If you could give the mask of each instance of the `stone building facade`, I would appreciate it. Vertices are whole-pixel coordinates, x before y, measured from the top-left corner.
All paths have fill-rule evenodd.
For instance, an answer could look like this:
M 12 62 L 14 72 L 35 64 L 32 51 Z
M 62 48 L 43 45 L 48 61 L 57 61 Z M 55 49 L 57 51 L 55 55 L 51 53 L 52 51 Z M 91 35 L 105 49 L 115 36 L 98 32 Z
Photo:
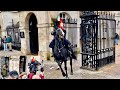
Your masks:
M 113 11 L 111 12 L 115 13 L 116 25 L 116 31 L 120 36 L 120 11 Z
M 18 22 L 19 22 L 19 29 L 21 33 L 24 33 L 24 37 L 22 38 L 21 39 L 21 51 L 23 54 L 24 55 L 34 55 L 34 50 L 36 55 L 37 56 L 41 56 L 45 59 L 43 60 L 49 60 L 47 59 L 53 60 L 53 58 L 51 56 L 52 51 L 49 47 L 49 44 L 53 38 L 52 34 L 51 36 L 51 32 L 54 28 L 53 27 L 53 19 L 57 19 L 60 17 L 62 17 L 64 19 L 69 18 L 78 20 L 77 21 L 77 23 L 75 25 L 71 24 L 67 24 L 65 29 L 67 30 L 67 39 L 71 41 L 73 45 L 74 44 L 77 44 L 77 51 L 79 52 L 81 51 L 80 34 L 80 25 L 81 21 L 80 17 L 81 13 L 80 11 L 15 11 L 17 12 L 9 11 L 3 11 L 5 12 L 0 12 L 0 34 L 3 38 L 4 35 L 7 35 L 6 31 L 6 27 L 10 25 L 11 25 L 12 18 L 15 24 Z M 120 17 L 119 11 L 109 11 L 109 13 L 115 13 L 116 25 L 116 32 L 120 34 L 119 22 L 120 20 L 119 15 Z M 10 70 L 14 70 L 15 68 L 19 73 L 19 60 L 15 60 L 10 60 L 10 65 L 11 63 Z M 27 66 L 27 65 L 32 57 L 29 57 L 29 60 L 27 60 L 26 65 Z M 28 73 L 28 66 L 27 68 L 26 66 L 26 70 Z M 35 57 L 38 59 L 39 61 L 39 57 Z M 31 49 L 33 48 L 38 48 L 36 49 Z M 33 28 L 30 27 L 33 25 Z M 80 59 L 80 63 L 82 62 Z M 17 67 L 14 66 L 18 65 L 17 66 Z M 31 34 L 32 33 L 34 34 Z
M 2 36 L 6 35 L 6 27 L 10 25 L 11 25 L 12 18 L 14 22 L 15 23 L 19 22 L 19 28 L 20 32 L 24 34 L 24 36 L 25 37 L 21 38 L 21 52 L 25 55 L 33 54 L 37 54 L 39 57 L 40 55 L 42 56 L 46 59 L 53 59 L 51 58 L 50 57 L 52 52 L 50 48 L 49 49 L 49 44 L 53 38 L 53 35 L 52 37 L 51 32 L 53 29 L 52 22 L 53 24 L 53 19 L 58 19 L 58 17 L 62 17 L 64 19 L 69 18 L 78 20 L 75 26 L 71 24 L 70 25 L 66 25 L 67 35 L 67 39 L 71 41 L 73 45 L 74 44 L 77 44 L 77 49 L 79 53 L 81 48 L 80 43 L 80 25 L 81 21 L 80 17 L 81 13 L 80 11 L 4 11 L 3 13 L 3 10 L 0 14 L 0 26 L 1 24 L 0 35 Z M 116 17 L 119 23 L 119 12 L 115 11 L 108 11 L 115 13 Z M 119 28 L 117 25 L 117 32 L 119 32 Z M 34 25 L 33 26 L 33 27 L 30 26 Z M 37 49 L 34 49 L 35 48 Z
M 19 13 L 18 12 L 10 11 L 3 11 L 1 12 L 0 13 L 0 24 L 1 28 L 0 31 L 0 35 L 3 36 L 7 35 L 6 28 L 7 26 L 11 26 L 12 25 L 12 21 L 13 19 L 13 23 L 16 24 L 18 21 L 19 23 Z
M 79 36 L 80 24 L 79 11 L 21 11 L 20 13 L 19 11 L 20 20 L 19 18 L 20 22 L 20 28 L 19 28 L 21 32 L 24 32 L 25 36 L 25 38 L 21 38 L 21 52 L 27 55 L 27 54 L 31 54 L 31 51 L 30 46 L 31 48 L 30 44 L 31 46 L 30 41 L 29 24 L 29 20 L 33 14 L 34 16 L 37 20 L 36 26 L 38 30 L 36 34 L 38 34 L 38 55 L 42 55 L 45 59 L 50 56 L 49 54 L 51 53 L 51 49 L 47 46 L 49 46 L 49 44 L 53 38 L 53 36 L 51 36 L 51 32 L 53 29 L 52 25 L 51 27 L 52 19 L 56 18 L 56 20 L 58 16 L 62 13 L 63 15 L 63 17 L 67 17 L 75 19 L 77 19 L 77 23 L 75 32 L 77 33 L 75 34 L 78 34 L 73 36 L 78 36 L 73 39 L 76 40 L 76 43 L 73 44 L 77 44 L 77 45 L 79 49 L 80 44 L 79 46 Z M 67 37 L 69 36 L 68 34 Z M 30 37 L 33 38 L 35 37 Z M 69 33 L 69 30 L 68 31 Z

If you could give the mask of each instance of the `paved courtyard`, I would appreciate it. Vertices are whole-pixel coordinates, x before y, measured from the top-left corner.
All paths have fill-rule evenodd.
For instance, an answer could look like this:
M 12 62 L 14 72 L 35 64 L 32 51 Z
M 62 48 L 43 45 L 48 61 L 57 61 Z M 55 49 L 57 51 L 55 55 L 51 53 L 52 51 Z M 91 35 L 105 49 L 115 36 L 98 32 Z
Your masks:
M 105 66 L 98 71 L 92 71 L 80 69 L 80 58 L 79 56 L 77 61 L 73 61 L 73 65 L 74 75 L 70 75 L 70 65 L 68 61 L 68 70 L 69 78 L 72 79 L 120 79 L 120 43 L 117 47 L 116 45 L 116 60 L 115 64 L 110 64 L 106 66 Z M 57 64 L 55 62 L 47 61 L 45 63 L 45 78 L 48 79 L 65 79 L 65 77 L 62 77 L 61 71 L 60 70 L 56 70 L 57 66 Z
M 69 61 L 67 62 L 68 66 L 68 71 L 69 79 L 120 79 L 120 43 L 117 47 L 116 45 L 116 60 L 115 64 L 110 64 L 102 68 L 98 71 L 92 71 L 81 69 L 80 68 L 80 64 L 81 64 L 80 62 L 81 58 L 80 60 L 80 55 L 78 55 L 78 60 L 76 61 L 77 60 L 73 60 L 73 70 L 74 74 L 72 75 L 70 75 L 70 66 Z M 65 77 L 63 77 L 60 70 L 56 70 L 57 68 L 57 63 L 53 61 L 50 61 L 44 60 L 45 68 L 45 73 L 44 71 L 45 77 L 45 79 L 65 79 Z M 10 55 L 14 56 L 18 56 L 23 55 L 18 51 L 15 50 L 11 52 L 9 51 L 0 51 L 0 56 L 4 56 L 6 55 L 10 56 Z M 64 69 L 64 65 L 63 63 L 63 67 Z M 29 59 L 32 57 L 28 58 Z
M 120 64 L 118 65 L 119 64 L 115 64 L 117 65 L 113 64 L 106 66 L 98 71 L 92 71 L 81 69 L 80 70 L 80 66 L 79 61 L 73 61 L 73 65 L 74 75 L 70 75 L 70 70 L 69 61 L 68 64 L 68 70 L 69 78 L 72 79 L 120 79 L 120 75 L 119 70 L 120 70 L 119 68 Z M 62 75 L 60 70 L 56 70 L 57 66 L 57 64 L 53 62 L 46 62 L 45 65 L 45 78 L 48 79 L 64 79 L 66 78 L 62 77 Z
M 0 56 L 17 56 L 24 55 L 19 51 L 15 50 L 11 51 L 7 51 L 1 50 L 0 52 Z

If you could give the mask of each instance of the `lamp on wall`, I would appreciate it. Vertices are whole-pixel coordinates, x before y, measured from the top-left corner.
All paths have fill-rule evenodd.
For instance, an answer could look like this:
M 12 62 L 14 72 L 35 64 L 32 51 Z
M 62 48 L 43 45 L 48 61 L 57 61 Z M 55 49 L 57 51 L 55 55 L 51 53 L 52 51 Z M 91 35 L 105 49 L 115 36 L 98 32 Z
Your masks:
M 21 38 L 25 38 L 24 32 L 20 32 L 20 36 Z

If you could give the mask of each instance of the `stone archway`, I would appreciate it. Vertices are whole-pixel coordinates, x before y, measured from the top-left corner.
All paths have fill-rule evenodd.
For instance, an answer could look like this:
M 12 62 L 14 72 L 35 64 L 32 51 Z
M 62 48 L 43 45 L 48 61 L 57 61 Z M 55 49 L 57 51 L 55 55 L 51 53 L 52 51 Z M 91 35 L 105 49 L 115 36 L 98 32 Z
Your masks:
M 38 54 L 39 49 L 38 36 L 38 30 L 37 26 L 38 22 L 35 14 L 33 13 L 28 13 L 28 14 L 25 20 L 25 27 L 27 27 L 27 32 L 26 30 L 27 34 L 27 38 L 25 39 L 29 39 L 26 41 L 28 42 L 27 45 L 29 53 L 30 54 Z
M 72 18 L 67 12 L 61 12 L 57 15 L 57 19 L 59 16 L 61 18 L 62 16 L 63 19 Z

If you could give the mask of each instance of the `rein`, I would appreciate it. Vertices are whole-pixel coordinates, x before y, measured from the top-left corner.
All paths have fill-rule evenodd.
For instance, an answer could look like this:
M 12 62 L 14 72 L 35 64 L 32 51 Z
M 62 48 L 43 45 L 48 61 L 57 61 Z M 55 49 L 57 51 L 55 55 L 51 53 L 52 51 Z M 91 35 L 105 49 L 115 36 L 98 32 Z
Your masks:
M 61 36 L 62 36 L 61 33 L 63 34 L 63 32 L 60 29 L 61 33 L 59 33 L 57 30 L 54 31 L 52 33 L 56 32 L 56 35 L 55 35 L 56 39 L 58 39 L 58 42 L 60 42 Z M 57 45 L 55 45 L 60 54 L 61 51 L 66 46 L 64 45 L 61 48 L 57 47 Z M 57 36 L 57 37 L 56 36 Z M 62 41 L 61 41 L 62 42 Z
M 59 49 L 60 48 L 57 48 L 60 54 L 61 50 L 66 46 L 64 45 L 63 47 Z

